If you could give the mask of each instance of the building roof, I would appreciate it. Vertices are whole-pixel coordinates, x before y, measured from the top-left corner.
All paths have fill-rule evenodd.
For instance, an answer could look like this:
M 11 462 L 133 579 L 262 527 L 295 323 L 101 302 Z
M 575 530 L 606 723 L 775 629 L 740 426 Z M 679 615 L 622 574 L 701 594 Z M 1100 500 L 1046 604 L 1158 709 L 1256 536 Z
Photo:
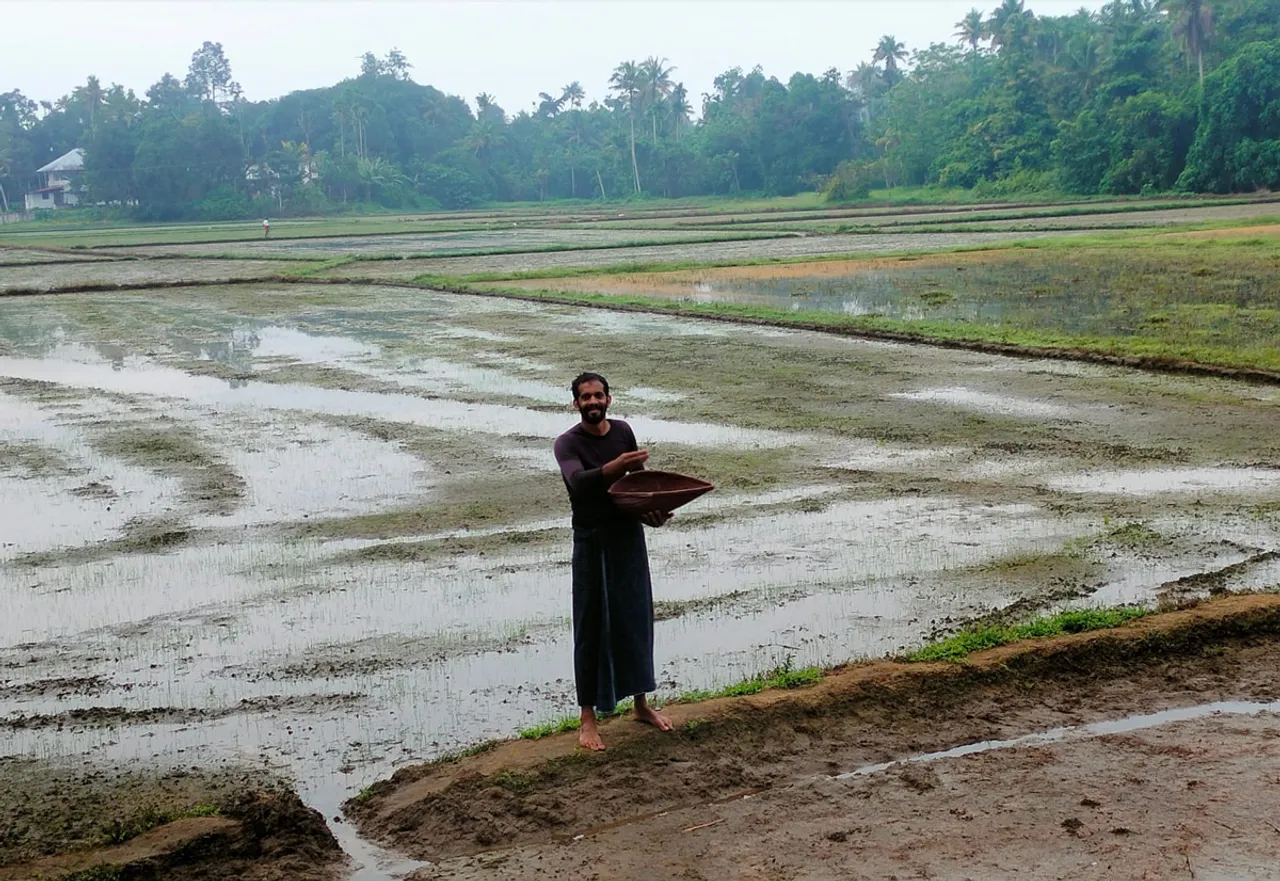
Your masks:
M 36 173 L 62 172 L 81 171 L 84 166 L 84 154 L 82 149 L 76 148 L 38 169 Z

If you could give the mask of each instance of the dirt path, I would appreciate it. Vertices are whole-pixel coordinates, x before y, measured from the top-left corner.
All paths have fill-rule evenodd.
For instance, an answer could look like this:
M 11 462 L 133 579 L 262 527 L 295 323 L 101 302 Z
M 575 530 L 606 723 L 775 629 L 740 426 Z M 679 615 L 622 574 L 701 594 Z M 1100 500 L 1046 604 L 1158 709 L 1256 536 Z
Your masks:
M 612 750 L 601 759 L 574 752 L 571 736 L 511 744 L 454 764 L 404 770 L 353 811 L 363 831 L 436 864 L 414 878 L 603 878 L 680 878 L 1272 878 L 1280 851 L 1280 732 L 1273 707 L 1238 706 L 1244 712 L 1134 721 L 1136 730 L 1107 733 L 1082 731 L 965 756 L 868 767 L 963 745 L 1225 701 L 1275 702 L 1280 693 L 1280 596 L 1235 597 L 1141 621 L 1126 628 L 992 650 L 960 666 L 912 666 L 883 662 L 850 666 L 812 689 L 672 709 L 679 730 L 662 738 L 622 720 L 604 728 Z

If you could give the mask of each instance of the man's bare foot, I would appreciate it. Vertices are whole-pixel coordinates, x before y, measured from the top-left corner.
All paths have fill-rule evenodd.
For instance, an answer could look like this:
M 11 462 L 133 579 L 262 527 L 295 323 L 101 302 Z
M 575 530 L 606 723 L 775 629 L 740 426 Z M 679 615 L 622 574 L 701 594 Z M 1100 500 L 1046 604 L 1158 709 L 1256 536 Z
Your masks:
M 594 715 L 589 719 L 584 712 L 581 722 L 579 741 L 580 746 L 591 751 L 602 751 L 606 749 L 605 744 L 599 733 Z
M 646 703 L 642 704 L 638 702 L 634 708 L 634 717 L 637 721 L 652 725 L 662 731 L 673 731 L 673 725 L 670 719 L 653 708 Z

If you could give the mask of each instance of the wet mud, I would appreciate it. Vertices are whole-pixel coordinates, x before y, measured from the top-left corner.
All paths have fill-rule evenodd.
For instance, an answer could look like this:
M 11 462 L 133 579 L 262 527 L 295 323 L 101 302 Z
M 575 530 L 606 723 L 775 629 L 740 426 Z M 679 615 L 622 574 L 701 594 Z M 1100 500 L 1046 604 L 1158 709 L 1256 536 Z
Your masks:
M 279 275 L 289 269 L 291 264 L 278 261 L 230 260 L 117 260 L 113 261 L 87 261 L 64 265 L 0 266 L 0 297 L 19 291 L 25 293 L 55 289 L 66 289 L 78 286 L 108 289 L 150 284 L 175 284 L 181 282 L 207 282 L 268 277 Z
M 1272 661 L 1279 651 L 1280 599 L 1240 596 L 1152 618 L 1116 630 L 1013 645 L 976 655 L 962 665 L 863 664 L 834 671 L 819 686 L 666 708 L 678 727 L 665 736 L 622 718 L 603 725 L 609 751 L 593 757 L 574 751 L 575 733 L 510 744 L 456 762 L 404 769 L 349 807 L 363 831 L 433 864 L 414 878 L 568 877 L 610 854 L 613 873 L 622 878 L 650 877 L 653 871 L 693 877 L 869 873 L 870 878 L 919 872 L 946 877 L 981 866 L 983 878 L 1057 877 L 1064 866 L 1088 867 L 1098 877 L 1128 878 L 1141 869 L 1167 878 L 1170 851 L 1203 868 L 1241 878 L 1267 878 L 1276 845 L 1259 819 L 1273 811 L 1277 796 L 1265 784 L 1280 762 L 1272 731 L 1280 688 Z M 784 840 L 813 842 L 805 848 L 783 847 Z
M 852 339 L 792 330 L 522 303 L 391 287 L 295 283 L 27 298 L 7 304 L 0 334 L 0 714 L 0 753 L 110 763 L 179 761 L 189 767 L 248 754 L 288 773 L 302 799 L 332 821 L 348 798 L 399 768 L 563 715 L 571 703 L 566 506 L 549 442 L 572 422 L 564 386 L 586 357 L 615 382 L 615 406 L 659 462 L 714 480 L 721 488 L 649 536 L 661 614 L 656 639 L 661 695 L 722 686 L 792 660 L 803 667 L 896 653 L 1003 609 L 1021 615 L 1098 602 L 1156 603 L 1273 587 L 1280 526 L 1275 390 L 1248 384 Z

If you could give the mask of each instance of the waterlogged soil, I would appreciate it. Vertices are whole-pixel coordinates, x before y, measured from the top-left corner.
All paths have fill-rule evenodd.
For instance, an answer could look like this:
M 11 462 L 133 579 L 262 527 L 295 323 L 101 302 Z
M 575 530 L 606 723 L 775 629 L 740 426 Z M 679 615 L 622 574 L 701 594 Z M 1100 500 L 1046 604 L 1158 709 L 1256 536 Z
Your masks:
M 285 782 L 266 769 L 230 765 L 200 769 L 183 767 L 99 766 L 80 762 L 3 758 L 0 767 L 0 881 L 61 878 L 70 875 L 81 878 L 163 877 L 167 879 L 240 878 L 261 881 L 332 881 L 345 876 L 342 852 L 321 816 L 303 805 Z
M 0 266 L 0 296 L 17 291 L 43 291 L 85 285 L 129 286 L 162 282 L 217 281 L 270 277 L 288 271 L 292 264 L 281 261 L 251 260 L 194 260 L 133 260 L 87 261 L 70 264 L 50 265 Z
M 1188 358 L 1280 367 L 1275 344 L 1280 338 L 1280 294 L 1273 283 L 1278 257 L 1270 251 L 1238 248 L 1188 248 L 1177 250 L 1164 247 L 1153 249 L 1018 250 L 932 256 L 733 267 L 500 282 L 486 287 L 667 298 L 698 304 L 732 303 L 786 311 L 886 317 L 915 322 L 937 321 L 998 327 L 1044 335 L 1065 334 L 1085 339 L 1137 338 L 1186 350 Z
M 136 249 L 136 253 L 154 256 L 216 254 L 256 255 L 261 254 L 295 255 L 303 258 L 319 254 L 327 256 L 363 255 L 445 255 L 455 252 L 490 251 L 525 251 L 546 248 L 607 248 L 640 241 L 652 242 L 679 241 L 692 238 L 735 238 L 729 233 L 654 230 L 641 232 L 622 230 L 590 229 L 548 229 L 531 226 L 523 220 L 493 221 L 492 228 L 455 232 L 400 234 L 392 233 L 358 237 L 311 238 L 293 239 L 283 238 L 201 244 L 155 246 Z
M 35 264 L 55 264 L 64 263 L 102 261 L 112 259 L 103 256 L 83 254 L 62 250 L 49 250 L 17 248 L 0 246 L 0 270 L 16 266 Z
M 363 832 L 430 864 L 409 877 L 416 879 L 588 877 L 605 864 L 614 878 L 934 878 L 957 879 L 1163 878 L 1270 879 L 1280 847 L 1273 818 L 1280 809 L 1280 741 L 1275 734 L 1280 712 L 1280 602 L 1274 597 L 1239 597 L 1138 622 L 1123 629 L 1013 645 L 974 656 L 964 665 L 861 664 L 834 671 L 816 687 L 666 708 L 677 728 L 666 735 L 623 718 L 602 725 L 609 750 L 593 757 L 575 749 L 576 733 L 510 744 L 453 763 L 404 769 L 349 806 Z
M 825 235 L 711 243 L 659 245 L 591 250 L 426 259 L 380 262 L 357 262 L 317 272 L 321 277 L 410 279 L 423 275 L 457 276 L 478 273 L 513 273 L 564 268 L 580 268 L 642 264 L 777 259 L 820 255 L 935 250 L 1028 240 L 1041 237 L 1037 234 L 978 233 L 909 233 Z
M 655 636 L 661 694 L 716 687 L 786 663 L 826 665 L 901 651 L 976 618 L 1104 602 L 1165 602 L 1275 585 L 1280 533 L 1280 452 L 1274 432 L 1280 395 L 1271 387 L 839 338 L 825 335 L 370 286 L 273 284 L 23 298 L 7 304 L 0 326 L 0 494 L 0 755 L 203 764 L 232 756 L 264 757 L 295 779 L 302 799 L 331 818 L 354 793 L 398 767 L 561 716 L 572 709 L 567 507 L 549 446 L 571 422 L 566 382 L 588 365 L 612 378 L 615 415 L 628 419 L 657 465 L 710 478 L 718 489 L 648 536 L 661 616 Z

